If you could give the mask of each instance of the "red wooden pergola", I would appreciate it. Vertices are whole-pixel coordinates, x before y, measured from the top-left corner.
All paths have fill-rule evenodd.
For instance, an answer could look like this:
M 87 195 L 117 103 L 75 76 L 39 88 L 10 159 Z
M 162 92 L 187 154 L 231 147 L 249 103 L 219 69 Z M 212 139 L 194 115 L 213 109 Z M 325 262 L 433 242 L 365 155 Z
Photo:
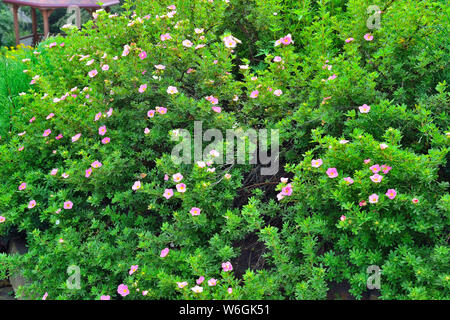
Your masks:
M 44 27 L 44 37 L 48 36 L 49 32 L 49 27 L 48 18 L 55 9 L 62 8 L 77 7 L 81 9 L 85 9 L 92 12 L 101 8 L 107 9 L 113 5 L 119 4 L 119 0 L 106 0 L 100 1 L 104 4 L 102 6 L 98 5 L 99 0 L 27 0 L 3 0 L 4 3 L 12 5 L 13 10 L 15 34 L 16 38 L 16 45 L 19 45 L 21 39 L 28 38 L 31 36 L 28 36 L 21 38 L 20 35 L 18 17 L 18 9 L 22 6 L 29 6 L 31 9 L 32 19 L 33 43 L 36 44 L 38 39 L 36 16 L 36 8 L 40 11 L 43 17 Z

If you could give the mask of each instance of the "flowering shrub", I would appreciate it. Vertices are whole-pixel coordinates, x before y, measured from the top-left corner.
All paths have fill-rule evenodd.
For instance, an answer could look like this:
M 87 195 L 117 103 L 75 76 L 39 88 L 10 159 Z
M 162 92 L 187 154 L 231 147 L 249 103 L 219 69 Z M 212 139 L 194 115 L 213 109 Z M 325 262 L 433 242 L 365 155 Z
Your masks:
M 126 1 L 120 14 L 109 14 L 101 9 L 81 30 L 67 29 L 68 37 L 51 37 L 36 48 L 33 56 L 25 60 L 30 89 L 19 98 L 24 107 L 13 118 L 14 127 L 7 139 L 0 140 L 0 235 L 18 232 L 26 235 L 29 251 L 21 256 L 0 255 L 0 278 L 20 271 L 31 281 L 16 294 L 41 299 L 326 299 L 330 281 L 349 281 L 353 295 L 360 298 L 366 289 L 368 266 L 377 265 L 382 269 L 381 298 L 386 299 L 449 299 L 448 206 L 448 97 L 444 49 L 437 35 L 427 33 L 446 24 L 438 1 L 385 2 L 386 27 L 369 31 L 366 25 L 368 0 L 306 2 L 302 7 L 292 1 Z M 214 141 L 201 160 L 178 164 L 171 151 L 186 138 L 181 132 L 193 133 L 198 120 L 205 130 L 277 128 L 280 133 L 280 162 L 285 168 L 266 179 L 255 174 L 258 165 L 219 163 L 226 142 Z M 431 60 L 427 59 L 428 46 L 416 38 L 427 35 L 438 48 Z M 262 253 L 253 261 L 246 242 L 251 238 Z M 413 5 L 424 9 L 421 20 L 407 15 Z M 404 21 L 401 33 L 391 35 L 399 21 Z M 412 38 L 401 38 L 414 31 Z

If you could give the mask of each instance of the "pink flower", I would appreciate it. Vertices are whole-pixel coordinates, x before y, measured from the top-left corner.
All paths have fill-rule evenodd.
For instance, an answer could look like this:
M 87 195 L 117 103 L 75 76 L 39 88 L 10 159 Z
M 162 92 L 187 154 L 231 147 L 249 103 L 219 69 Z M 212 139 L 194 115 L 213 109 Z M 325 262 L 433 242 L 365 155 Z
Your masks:
M 417 198 L 413 198 L 412 201 L 412 203 L 417 204 L 419 201 L 419 199 Z
M 225 46 L 225 47 L 229 48 L 233 48 L 236 47 L 237 43 L 234 38 L 233 36 L 226 36 L 228 37 L 224 37 L 223 39 Z
M 170 180 L 169 179 L 169 178 L 168 174 L 165 174 L 164 179 L 166 181 Z
M 370 108 L 371 107 L 366 104 L 361 105 L 363 106 L 358 107 L 360 112 L 363 113 L 369 113 L 370 109 Z
M 323 160 L 319 158 L 319 159 L 314 160 L 314 158 L 311 162 L 311 166 L 316 168 L 320 167 L 323 163 Z
M 139 54 L 139 58 L 142 60 L 143 60 L 147 57 L 147 53 L 144 51 L 143 51 Z
M 180 288 L 183 288 L 189 284 L 185 281 L 183 282 L 177 282 L 177 286 Z
M 78 140 L 79 140 L 80 136 L 81 138 L 81 133 L 80 133 L 76 134 L 76 135 L 72 137 L 72 142 L 74 142 Z
M 380 183 L 383 178 L 384 177 L 378 174 L 374 174 L 373 176 L 370 176 L 370 179 L 375 183 Z
M 106 113 L 108 118 L 109 117 L 112 115 L 113 109 L 114 108 L 110 108 Z
M 168 249 L 170 248 L 166 248 L 162 250 L 161 249 L 160 257 L 164 258 L 165 257 L 167 256 L 170 250 Z
M 165 189 L 165 191 L 163 195 L 163 197 L 165 197 L 167 199 L 171 198 L 173 195 L 173 190 L 171 189 Z
M 35 207 L 36 205 L 36 201 L 35 200 L 31 200 L 28 205 L 29 210 L 30 209 Z
M 192 216 L 196 216 L 200 215 L 201 209 L 200 209 L 196 207 L 192 207 L 194 208 L 191 208 L 190 212 Z
M 364 39 L 367 41 L 372 41 L 373 40 L 373 36 L 369 33 L 368 33 L 364 35 Z
M 156 107 L 156 111 L 161 114 L 162 114 L 162 115 L 167 113 L 167 108 L 163 107 Z
M 110 142 L 110 138 L 108 137 L 106 137 L 101 140 L 102 144 L 108 144 Z
M 101 126 L 98 131 L 101 136 L 105 135 L 106 131 L 107 131 L 106 126 Z
M 273 60 L 275 62 L 281 62 L 282 60 L 283 59 L 279 56 L 275 56 Z
M 138 92 L 139 91 L 141 93 L 145 92 L 147 88 L 147 84 L 144 84 L 140 85 Z
M 183 41 L 182 44 L 183 46 L 188 47 L 192 47 L 193 43 L 189 40 L 187 40 L 187 39 Z
M 218 112 L 216 113 L 221 113 L 221 107 L 214 106 L 212 107 L 211 107 L 213 111 Z
M 71 201 L 68 201 L 64 202 L 63 208 L 66 209 L 71 209 L 73 207 L 73 203 Z
M 363 200 L 359 203 L 359 207 L 360 205 L 362 207 L 367 205 L 366 201 L 364 200 Z
M 57 140 L 60 140 L 63 136 L 64 135 L 60 134 L 54 138 Z
M 281 195 L 285 196 L 289 196 L 291 195 L 293 191 L 292 186 L 293 185 L 290 184 L 286 185 L 286 186 L 282 188 Z
M 100 299 L 101 300 L 111 300 L 111 297 L 108 295 L 102 295 Z
M 65 179 L 69 177 L 69 175 L 68 174 L 64 172 L 61 176 Z
M 366 164 L 370 163 L 371 159 L 365 159 L 364 162 Z
M 132 190 L 136 190 L 135 191 L 141 188 L 141 183 L 140 181 L 136 181 L 136 183 L 135 181 L 132 187 Z
M 53 116 L 54 118 L 54 113 L 50 113 L 46 118 L 48 120 L 52 118 Z
M 227 261 L 229 262 L 226 262 L 222 263 L 222 265 L 223 271 L 228 272 L 228 271 L 232 271 L 233 270 L 233 266 L 232 266 L 231 262 Z
M 130 50 L 131 49 L 129 45 L 124 45 L 123 50 L 122 56 L 127 56 L 129 54 Z
M 396 197 L 397 193 L 395 189 L 388 189 L 385 195 L 390 199 L 394 199 Z
M 329 168 L 328 170 L 327 168 L 326 174 L 331 178 L 336 178 L 338 175 L 337 169 L 335 168 Z
M 177 191 L 181 193 L 184 193 L 186 190 L 186 185 L 183 183 L 179 183 L 181 184 L 177 184 L 176 187 Z
M 129 271 L 129 275 L 131 275 L 138 269 L 138 265 L 132 265 Z
M 233 291 L 231 287 L 230 286 L 227 290 L 228 293 L 231 294 L 232 294 Z
M 43 134 L 43 137 L 47 137 L 46 136 L 50 135 L 51 131 L 50 129 L 46 129 Z
M 100 162 L 96 160 L 97 161 L 95 161 L 91 164 L 92 168 L 98 168 L 102 166 L 102 162 L 101 164 Z
M 101 112 L 100 112 L 96 114 L 94 120 L 95 121 L 97 121 L 101 118 L 102 114 Z
M 383 143 L 380 144 L 380 149 L 383 150 L 387 148 L 389 146 L 387 144 Z
M 26 183 L 21 183 L 18 188 L 18 190 L 22 190 L 26 189 L 27 185 Z
M 156 65 L 154 65 L 156 69 L 160 70 L 164 70 L 166 67 L 164 65 L 160 64 Z
M 93 78 L 94 77 L 98 74 L 98 72 L 95 68 L 94 70 L 89 71 L 89 74 L 88 72 L 89 77 Z
M 257 90 L 255 90 L 251 92 L 250 96 L 251 98 L 255 98 L 259 95 L 259 91 Z
M 172 39 L 172 38 L 169 33 L 164 33 L 166 34 L 162 34 L 160 37 L 161 41 L 165 41 L 171 39 Z
M 120 295 L 124 297 L 128 295 L 130 293 L 128 287 L 126 285 L 122 284 L 120 284 L 117 291 Z
M 169 86 L 167 90 L 167 93 L 170 94 L 174 94 L 178 93 L 178 92 L 177 88 L 173 86 Z
M 341 221 L 345 221 L 346 220 L 346 216 L 344 215 L 343 214 L 340 218 Z
M 173 181 L 176 182 L 180 182 L 183 178 L 183 177 L 181 173 L 177 173 L 173 175 Z
M 276 90 L 275 90 L 273 94 L 277 96 L 280 96 L 282 94 L 282 90 L 278 89 Z
M 211 286 L 215 286 L 217 284 L 217 280 L 213 278 L 212 277 L 209 281 L 208 279 L 208 285 Z
M 292 40 L 291 34 L 289 34 L 284 37 L 280 39 L 281 43 L 281 44 L 286 45 L 290 45 L 288 44 L 294 43 Z
M 386 174 L 393 168 L 391 167 L 386 165 L 382 165 L 381 168 L 382 168 L 382 172 Z
M 344 178 L 344 182 L 345 180 L 349 185 L 354 183 L 354 181 L 351 177 L 348 177 Z
M 6 218 L 2 216 L 0 216 L 0 223 L 1 223 L 5 222 Z
M 350 43 L 350 42 L 354 41 L 354 38 L 350 37 L 351 38 L 347 38 L 345 41 L 346 43 Z
M 85 177 L 87 178 L 91 175 L 92 171 L 92 168 L 90 168 L 86 170 L 85 173 Z
M 150 129 L 149 128 L 145 128 L 144 130 L 144 134 L 149 134 L 150 133 Z
M 31 123 L 36 119 L 34 116 L 28 121 Z
M 379 165 L 377 164 L 373 165 L 369 168 L 373 173 L 378 173 L 381 169 Z
M 44 295 L 42 298 L 42 300 L 46 300 L 48 296 L 48 294 L 46 291 Z
M 289 178 L 287 178 L 281 177 L 280 180 L 282 183 L 287 183 Z
M 372 203 L 377 203 L 379 198 L 380 197 L 376 194 L 373 194 L 369 196 L 369 202 Z
M 148 117 L 150 118 L 154 117 L 155 113 L 155 110 L 149 110 L 147 114 Z
M 200 276 L 196 281 L 197 285 L 200 285 L 205 280 L 204 276 Z
M 106 64 L 102 66 L 102 70 L 104 71 L 108 71 L 109 69 L 109 65 Z
M 59 169 L 52 169 L 50 173 L 50 175 L 54 175 L 53 176 L 57 174 L 58 170 Z
M 200 293 L 203 292 L 203 288 L 199 286 L 194 286 L 196 287 L 191 288 L 192 291 L 196 293 Z

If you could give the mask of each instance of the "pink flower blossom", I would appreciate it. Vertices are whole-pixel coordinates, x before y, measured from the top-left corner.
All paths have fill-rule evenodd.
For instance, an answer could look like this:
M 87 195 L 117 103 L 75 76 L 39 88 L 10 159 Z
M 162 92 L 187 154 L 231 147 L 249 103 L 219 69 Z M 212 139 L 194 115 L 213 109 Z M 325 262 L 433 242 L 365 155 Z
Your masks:
M 108 137 L 106 137 L 101 140 L 102 144 L 108 144 L 110 142 L 110 138 Z
M 167 113 L 167 108 L 163 107 L 156 107 L 156 111 L 160 114 L 162 115 Z
M 106 64 L 102 66 L 102 71 L 108 71 L 110 67 L 108 67 L 110 66 Z
M 346 220 L 346 216 L 344 215 L 343 214 L 340 218 L 341 221 L 345 221 Z
M 368 33 L 364 35 L 364 39 L 367 41 L 372 41 L 373 40 L 373 36 L 369 33 Z
M 394 199 L 396 197 L 397 193 L 395 189 L 388 189 L 385 195 L 390 199 Z
M 201 209 L 200 209 L 196 207 L 192 207 L 194 208 L 191 208 L 190 212 L 192 216 L 196 216 L 200 215 Z
M 53 116 L 54 118 L 54 113 L 50 113 L 46 118 L 48 120 L 52 118 Z
M 284 45 L 288 45 L 295 42 L 292 39 L 292 38 L 291 34 L 289 34 L 279 40 L 282 42 L 280 43 Z
M 48 137 L 46 136 L 50 135 L 51 131 L 50 129 L 46 129 L 43 134 L 43 137 Z
M 419 201 L 419 199 L 417 198 L 413 198 L 412 201 L 412 203 L 417 204 Z
M 281 62 L 282 60 L 283 59 L 279 56 L 275 56 L 273 60 L 275 62 Z
M 381 169 L 379 165 L 377 164 L 373 165 L 369 168 L 373 173 L 378 173 Z
M 227 261 L 229 262 L 226 262 L 222 263 L 222 267 L 223 271 L 228 272 L 233 270 L 233 266 L 232 266 L 231 262 Z
M 64 172 L 61 176 L 65 179 L 69 177 L 69 174 L 68 174 Z
M 27 186 L 28 185 L 24 182 L 25 183 L 21 183 L 18 188 L 18 190 L 25 190 Z
M 167 256 L 170 250 L 168 249 L 170 248 L 163 248 L 165 249 L 161 250 L 160 257 L 163 258 Z
M 42 298 L 42 300 L 46 300 L 48 296 L 48 294 L 46 291 L 44 295 Z
M 72 142 L 74 142 L 78 140 L 79 140 L 80 136 L 81 138 L 81 133 L 79 133 L 77 134 L 71 138 L 72 140 Z
M 320 167 L 323 163 L 323 160 L 319 158 L 319 159 L 314 160 L 314 158 L 311 162 L 311 166 L 316 168 Z
M 136 181 L 136 183 L 135 181 L 132 187 L 132 190 L 136 190 L 135 191 L 141 188 L 141 183 L 140 181 Z
M 107 131 L 106 126 L 101 126 L 98 131 L 99 133 L 99 135 L 104 136 Z
M 88 168 L 85 172 L 85 177 L 87 178 L 91 175 L 92 171 L 92 168 Z
M 167 90 L 167 93 L 170 94 L 174 94 L 178 93 L 178 92 L 177 88 L 173 86 L 169 86 Z
M 68 201 L 64 202 L 63 208 L 66 209 L 71 209 L 73 207 L 73 203 L 71 201 Z
M 130 267 L 129 274 L 130 275 L 131 275 L 138 269 L 138 265 L 133 265 Z
M 183 282 L 177 282 L 177 286 L 180 288 L 183 288 L 189 284 L 185 281 Z
M 129 53 L 131 49 L 129 45 L 124 45 L 123 50 L 122 56 L 127 56 Z
M 130 292 L 127 285 L 124 284 L 120 284 L 117 291 L 120 295 L 124 297 L 127 296 Z
M 364 162 L 366 164 L 370 163 L 371 159 L 365 159 Z
M 57 174 L 58 170 L 59 169 L 52 169 L 50 173 L 50 175 L 54 176 L 55 175 Z
M 363 106 L 358 107 L 361 114 L 362 113 L 369 113 L 370 109 L 370 106 L 366 104 L 361 105 Z
M 164 41 L 172 39 L 172 38 L 169 33 L 164 33 L 166 34 L 162 34 L 160 37 L 161 41 Z
M 88 72 L 89 77 L 93 78 L 94 77 L 98 74 L 98 72 L 95 68 L 94 70 L 89 71 L 89 74 Z
M 196 287 L 191 288 L 192 291 L 196 293 L 200 293 L 203 292 L 203 288 L 199 286 L 194 286 Z
M 193 43 L 189 40 L 188 41 L 187 39 L 183 41 L 182 44 L 184 47 L 192 47 Z
M 150 129 L 149 128 L 145 128 L 144 130 L 144 134 L 146 134 L 146 135 L 150 133 Z
M 282 90 L 278 89 L 274 91 L 273 94 L 277 96 L 281 96 L 282 92 Z
M 364 200 L 363 200 L 359 203 L 359 207 L 360 205 L 362 207 L 367 205 L 366 201 Z
M 354 183 L 354 181 L 351 177 L 348 177 L 344 178 L 344 181 L 348 182 L 346 183 L 350 185 Z
M 155 68 L 159 70 L 163 70 L 167 67 L 163 66 L 165 65 L 159 64 L 158 65 L 154 65 Z
M 378 174 L 373 174 L 375 175 L 370 176 L 370 179 L 375 183 L 380 183 L 383 178 L 384 177 Z
M 102 295 L 100 298 L 100 300 L 111 300 L 111 297 L 108 295 Z
M 147 57 L 147 53 L 144 51 L 143 51 L 139 54 L 139 58 L 142 60 L 143 60 Z
M 176 187 L 177 191 L 181 193 L 184 193 L 186 190 L 186 185 L 183 183 L 179 183 L 181 184 L 177 184 Z
M 175 182 L 179 182 L 183 179 L 183 175 L 181 173 L 177 173 L 173 175 L 173 181 Z
M 389 146 L 387 144 L 383 143 L 382 143 L 379 145 L 381 150 L 383 150 L 387 148 Z
M 57 140 L 61 140 L 60 139 L 64 137 L 62 136 L 64 135 L 60 134 L 54 138 Z
M 211 107 L 214 112 L 221 113 L 221 107 L 216 106 L 212 106 L 214 107 Z
M 100 112 L 96 114 L 94 120 L 95 121 L 97 121 L 101 118 L 102 114 L 101 112 Z
M 138 90 L 141 94 L 142 93 L 145 92 L 147 88 L 147 84 L 144 84 L 140 85 L 140 86 Z
M 293 191 L 292 186 L 291 184 L 287 184 L 286 186 L 282 188 L 281 194 L 284 196 L 289 196 L 291 195 Z
M 200 276 L 196 281 L 197 285 L 200 285 L 205 280 L 204 276 Z
M 208 280 L 208 285 L 211 286 L 215 286 L 217 284 L 217 280 L 213 278 L 212 278 Z
M 258 97 L 259 93 L 259 91 L 257 90 L 255 90 L 251 92 L 250 97 L 250 98 L 254 98 Z
M 2 216 L 0 216 L 0 223 L 4 223 L 5 222 L 6 218 Z
M 354 38 L 350 37 L 351 38 L 347 38 L 345 41 L 346 43 L 350 43 L 350 42 L 354 41 Z
M 102 166 L 102 163 L 96 160 L 97 161 L 94 161 L 91 165 L 92 168 L 98 168 Z
M 165 189 L 165 191 L 163 195 L 166 199 L 168 199 L 172 197 L 173 195 L 173 190 L 171 189 Z
M 230 286 L 227 290 L 228 293 L 231 294 L 232 294 L 233 290 Z
M 369 196 L 369 202 L 372 203 L 377 203 L 379 198 L 380 197 L 376 194 L 373 194 Z
M 336 178 L 338 175 L 337 169 L 335 168 L 329 168 L 328 170 L 327 168 L 326 174 L 331 178 Z
M 29 210 L 30 209 L 35 207 L 36 205 L 36 201 L 35 200 L 31 200 L 28 205 Z

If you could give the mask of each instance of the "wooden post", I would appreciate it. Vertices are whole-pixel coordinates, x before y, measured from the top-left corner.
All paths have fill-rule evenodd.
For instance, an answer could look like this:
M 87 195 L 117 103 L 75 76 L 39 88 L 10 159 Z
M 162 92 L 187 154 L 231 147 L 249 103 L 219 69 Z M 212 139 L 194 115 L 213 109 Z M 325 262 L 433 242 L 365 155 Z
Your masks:
M 15 35 L 16 41 L 16 45 L 19 45 L 20 43 L 20 34 L 18 16 L 18 10 L 19 6 L 15 5 L 13 5 L 13 9 L 14 25 Z
M 43 17 L 44 29 L 44 38 L 48 37 L 49 33 L 49 24 L 48 20 L 49 16 L 49 11 L 47 9 L 44 9 L 40 10 Z
M 32 23 L 33 39 L 33 43 L 34 47 L 36 45 L 38 41 L 37 24 L 36 14 L 36 10 L 35 8 L 31 8 Z

